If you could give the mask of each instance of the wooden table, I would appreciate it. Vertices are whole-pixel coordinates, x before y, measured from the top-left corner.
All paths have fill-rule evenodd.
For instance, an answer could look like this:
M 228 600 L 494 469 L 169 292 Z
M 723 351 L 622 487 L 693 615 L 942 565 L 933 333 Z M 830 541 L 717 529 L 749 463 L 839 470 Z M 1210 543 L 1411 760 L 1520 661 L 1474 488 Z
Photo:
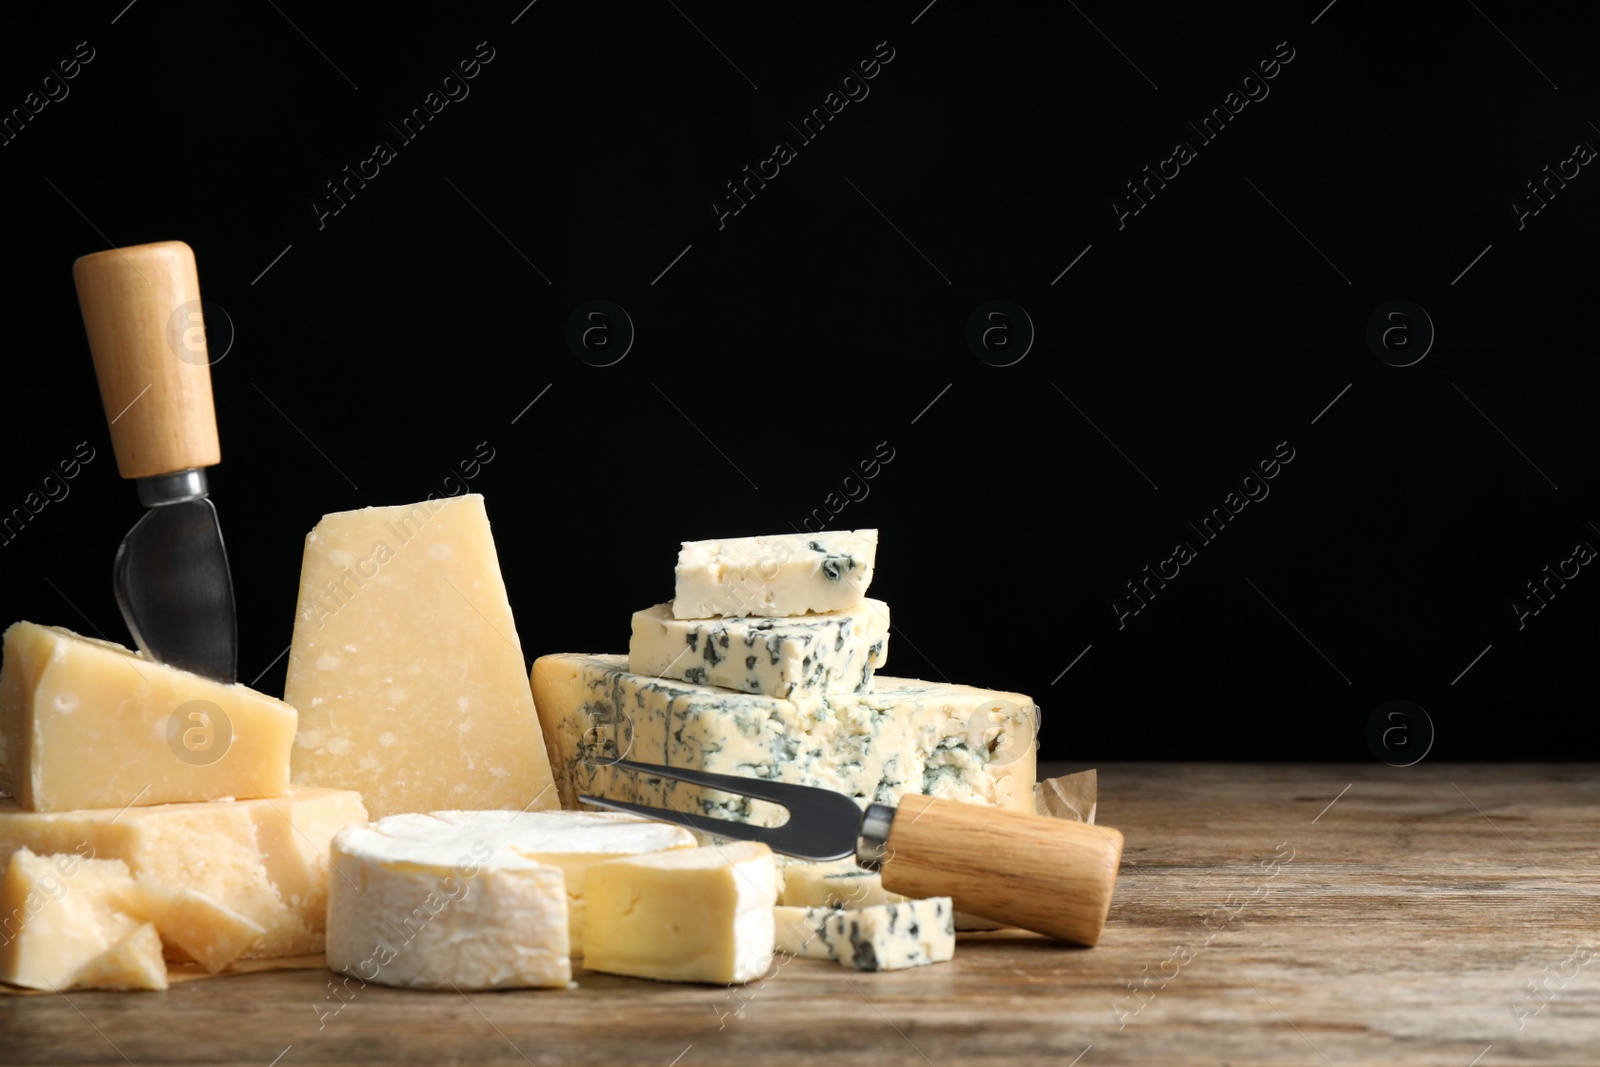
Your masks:
M 735 991 L 580 973 L 578 990 L 455 995 L 366 987 L 332 1017 L 327 971 L 288 971 L 189 983 L 162 994 L 93 993 L 0 997 L 0 1064 L 236 1064 L 257 1067 L 344 1063 L 671 1064 L 1081 1064 L 1426 1064 L 1453 1067 L 1600 1062 L 1600 872 L 1600 768 L 1593 765 L 1423 765 L 1400 770 L 1378 765 L 1102 765 L 1099 820 L 1126 832 L 1127 848 L 1111 919 L 1099 948 L 1083 951 L 1023 935 L 963 935 L 954 962 L 911 971 L 866 975 L 818 961 L 794 960 L 766 982 Z

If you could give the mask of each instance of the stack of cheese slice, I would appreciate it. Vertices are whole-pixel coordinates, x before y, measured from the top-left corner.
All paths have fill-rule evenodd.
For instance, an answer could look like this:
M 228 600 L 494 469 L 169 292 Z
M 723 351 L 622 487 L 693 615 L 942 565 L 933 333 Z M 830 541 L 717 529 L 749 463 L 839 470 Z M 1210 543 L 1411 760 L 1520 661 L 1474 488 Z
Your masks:
M 865 595 L 875 566 L 877 530 L 683 543 L 678 560 L 674 600 L 635 613 L 628 656 L 577 654 L 548 655 L 534 662 L 532 685 L 558 792 L 568 808 L 586 794 L 764 825 L 777 825 L 787 817 L 777 805 L 613 768 L 608 762 L 620 758 L 828 788 L 866 803 L 892 804 L 911 793 L 1032 813 L 1037 710 L 1026 695 L 875 675 L 887 657 L 889 606 Z M 783 904 L 802 907 L 853 908 L 857 903 L 784 890 Z M 785 883 L 807 884 L 812 866 L 824 874 L 847 873 L 839 866 L 784 863 Z M 935 961 L 940 951 L 883 953 L 884 966 Z M 883 893 L 875 874 L 858 873 L 873 906 L 905 901 Z
M 343 830 L 334 838 L 327 939 L 328 966 L 361 982 L 439 989 L 566 987 L 571 980 L 571 957 L 582 955 L 589 969 L 674 981 L 745 982 L 767 970 L 773 953 L 777 874 L 770 851 L 757 843 L 698 849 L 688 830 L 621 814 L 566 811 L 445 811 L 422 815 L 397 815 Z
M 0 678 L 0 790 L 11 795 L 0 806 L 0 981 L 36 988 L 166 988 L 166 959 L 194 961 L 215 972 L 238 959 L 302 955 L 322 950 L 328 869 L 325 852 L 335 831 L 367 818 L 358 792 L 290 786 L 289 752 L 298 719 L 293 707 L 240 685 L 225 685 L 161 664 L 112 643 L 84 638 L 65 630 L 21 622 L 6 630 Z

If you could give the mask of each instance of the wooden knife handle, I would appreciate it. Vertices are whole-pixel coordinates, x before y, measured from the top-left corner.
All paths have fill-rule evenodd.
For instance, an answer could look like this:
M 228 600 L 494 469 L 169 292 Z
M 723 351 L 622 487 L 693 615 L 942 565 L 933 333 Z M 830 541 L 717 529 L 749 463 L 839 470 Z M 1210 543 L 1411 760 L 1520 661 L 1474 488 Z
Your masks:
M 950 896 L 955 909 L 1083 945 L 1095 945 L 1105 924 L 1120 863 L 1123 836 L 1112 828 L 914 795 L 902 798 L 890 824 L 886 856 L 881 865 L 882 885 L 886 890 L 912 897 Z
M 192 249 L 181 241 L 168 241 L 97 252 L 77 259 L 72 270 L 121 477 L 129 480 L 214 465 L 220 457 L 196 265 Z

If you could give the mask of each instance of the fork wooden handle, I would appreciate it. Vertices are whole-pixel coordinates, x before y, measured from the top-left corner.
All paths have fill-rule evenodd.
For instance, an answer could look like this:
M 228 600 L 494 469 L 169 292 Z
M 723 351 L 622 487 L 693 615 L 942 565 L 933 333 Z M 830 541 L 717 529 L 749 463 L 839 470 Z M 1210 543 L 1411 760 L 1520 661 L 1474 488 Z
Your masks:
M 913 795 L 903 797 L 890 824 L 886 855 L 880 867 L 885 890 L 911 897 L 950 896 L 955 909 L 1067 941 L 1093 947 L 1104 927 L 1120 862 L 1124 838 L 1117 829 Z

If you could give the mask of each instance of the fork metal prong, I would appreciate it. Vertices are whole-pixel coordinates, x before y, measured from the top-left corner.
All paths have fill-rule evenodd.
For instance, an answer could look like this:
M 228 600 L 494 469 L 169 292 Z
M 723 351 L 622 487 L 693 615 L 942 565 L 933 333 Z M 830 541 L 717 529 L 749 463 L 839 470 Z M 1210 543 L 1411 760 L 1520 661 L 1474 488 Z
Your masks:
M 854 844 L 836 849 L 808 848 L 806 843 L 790 840 L 795 836 L 787 824 L 777 827 L 763 827 L 707 816 L 701 816 L 629 802 L 614 801 L 599 797 L 583 795 L 578 798 L 584 802 L 611 810 L 633 814 L 682 826 L 698 832 L 732 839 L 760 842 L 777 852 L 812 861 L 830 861 L 855 856 Z
M 777 803 L 793 811 L 795 806 L 816 801 L 815 794 L 821 792 L 833 797 L 840 795 L 810 787 L 755 778 L 702 771 L 623 759 L 612 761 L 597 761 L 598 765 L 616 767 L 655 777 L 660 777 Z
M 731 839 L 759 841 L 778 852 L 799 858 L 821 861 L 855 856 L 863 815 L 858 803 L 844 794 L 821 788 L 620 759 L 613 761 L 596 761 L 596 766 L 606 766 L 778 804 L 787 810 L 788 820 L 782 826 L 766 827 L 599 797 L 584 796 L 579 799 L 599 806 L 668 822 Z

